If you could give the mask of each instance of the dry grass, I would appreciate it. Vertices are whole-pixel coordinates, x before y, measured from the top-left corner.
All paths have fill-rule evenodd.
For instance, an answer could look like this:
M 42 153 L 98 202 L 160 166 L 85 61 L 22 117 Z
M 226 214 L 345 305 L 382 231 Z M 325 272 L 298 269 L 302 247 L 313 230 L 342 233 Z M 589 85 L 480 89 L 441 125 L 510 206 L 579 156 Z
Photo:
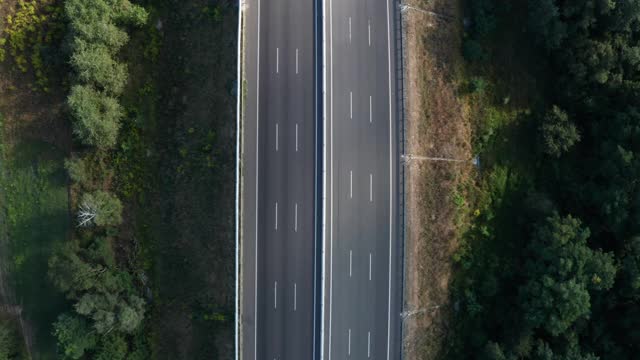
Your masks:
M 451 309 L 449 288 L 452 271 L 451 257 L 457 246 L 465 204 L 454 200 L 472 174 L 472 164 L 465 163 L 429 162 L 413 160 L 408 166 L 407 179 L 407 233 L 406 244 L 407 264 L 405 304 L 405 311 L 419 311 L 405 320 L 404 350 L 406 359 L 434 359 L 438 357 L 448 330 L 448 313 Z M 407 47 L 406 77 L 408 81 L 407 118 L 408 136 L 407 153 L 414 155 L 460 159 L 471 159 L 471 130 L 469 106 L 458 93 L 461 86 L 458 81 L 464 63 L 460 53 L 462 36 L 461 1 L 432 0 L 413 1 L 410 5 L 451 17 L 447 20 L 413 10 L 405 13 L 405 32 Z

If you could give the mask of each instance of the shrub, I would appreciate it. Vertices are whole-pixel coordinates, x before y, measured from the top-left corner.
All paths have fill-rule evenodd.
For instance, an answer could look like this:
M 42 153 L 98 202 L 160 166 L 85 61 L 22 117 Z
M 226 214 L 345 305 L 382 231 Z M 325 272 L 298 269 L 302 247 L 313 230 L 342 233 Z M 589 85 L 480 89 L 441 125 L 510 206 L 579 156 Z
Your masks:
M 65 160 L 65 167 L 71 180 L 77 183 L 82 186 L 86 186 L 90 180 L 87 167 L 86 162 L 83 158 L 74 158 Z
M 545 115 L 541 127 L 542 143 L 544 152 L 554 157 L 558 157 L 569 150 L 572 146 L 580 140 L 580 135 L 575 125 L 570 121 L 566 112 L 554 105 Z
M 477 40 L 473 39 L 466 39 L 463 44 L 463 55 L 466 60 L 472 62 L 484 62 L 488 60 L 488 55 L 481 45 Z

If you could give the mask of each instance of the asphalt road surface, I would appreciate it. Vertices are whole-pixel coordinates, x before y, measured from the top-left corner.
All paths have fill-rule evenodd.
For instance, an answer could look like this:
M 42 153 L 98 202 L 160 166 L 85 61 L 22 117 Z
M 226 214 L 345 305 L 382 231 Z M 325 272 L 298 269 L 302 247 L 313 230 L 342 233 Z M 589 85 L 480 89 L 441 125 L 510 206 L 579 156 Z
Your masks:
M 315 328 L 315 255 L 316 123 L 314 43 L 314 0 L 249 0 L 246 4 L 245 16 L 246 84 L 245 111 L 243 124 L 242 223 L 241 333 L 241 359 L 295 360 L 314 359 L 314 344 L 318 344 Z
M 326 194 L 324 256 L 323 359 L 400 359 L 401 245 L 398 235 L 397 146 L 395 40 L 395 22 L 396 2 L 392 0 L 363 1 L 359 0 L 325 0 L 324 32 L 325 36 L 325 118 Z

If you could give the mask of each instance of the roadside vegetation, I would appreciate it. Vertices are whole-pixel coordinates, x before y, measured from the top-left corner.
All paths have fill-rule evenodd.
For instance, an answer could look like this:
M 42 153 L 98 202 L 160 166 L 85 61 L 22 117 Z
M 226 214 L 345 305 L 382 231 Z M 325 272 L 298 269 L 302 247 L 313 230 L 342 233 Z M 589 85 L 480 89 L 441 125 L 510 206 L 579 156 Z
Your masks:
M 473 110 L 473 148 L 482 161 L 476 180 L 466 188 L 468 225 L 455 254 L 451 320 L 448 345 L 442 349 L 440 357 L 454 359 L 506 359 L 628 359 L 637 357 L 640 341 L 640 258 L 638 193 L 638 136 L 640 117 L 637 92 L 640 67 L 637 38 L 640 33 L 640 6 L 630 2 L 564 2 L 549 0 L 508 1 L 485 0 L 465 2 L 465 35 L 461 49 L 467 61 L 463 91 Z
M 0 246 L 0 359 L 196 359 L 229 358 L 233 350 L 233 206 L 235 78 L 236 8 L 226 1 L 187 1 L 176 3 L 160 0 L 132 2 L 120 0 L 1 0 L 0 7 L 0 118 L 2 125 L 0 175 L 2 206 Z

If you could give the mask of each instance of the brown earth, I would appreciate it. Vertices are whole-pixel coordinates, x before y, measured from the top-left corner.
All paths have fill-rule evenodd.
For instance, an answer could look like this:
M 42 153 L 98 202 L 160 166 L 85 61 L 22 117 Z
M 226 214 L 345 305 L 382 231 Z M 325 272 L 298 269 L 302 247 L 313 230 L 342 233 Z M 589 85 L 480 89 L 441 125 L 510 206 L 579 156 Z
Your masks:
M 457 240 L 464 221 L 465 206 L 463 185 L 472 174 L 471 155 L 471 127 L 469 119 L 469 106 L 459 94 L 462 87 L 460 81 L 463 64 L 461 53 L 462 28 L 461 1 L 433 0 L 414 0 L 409 4 L 426 11 L 408 10 L 404 13 L 406 48 L 405 58 L 407 89 L 407 153 L 418 156 L 451 158 L 466 161 L 462 162 L 451 162 L 420 160 L 410 160 L 407 165 L 407 210 L 405 315 L 403 344 L 406 359 L 433 359 L 438 358 L 449 329 L 447 321 L 451 309 L 449 288 L 452 271 L 452 255 L 457 247 Z

